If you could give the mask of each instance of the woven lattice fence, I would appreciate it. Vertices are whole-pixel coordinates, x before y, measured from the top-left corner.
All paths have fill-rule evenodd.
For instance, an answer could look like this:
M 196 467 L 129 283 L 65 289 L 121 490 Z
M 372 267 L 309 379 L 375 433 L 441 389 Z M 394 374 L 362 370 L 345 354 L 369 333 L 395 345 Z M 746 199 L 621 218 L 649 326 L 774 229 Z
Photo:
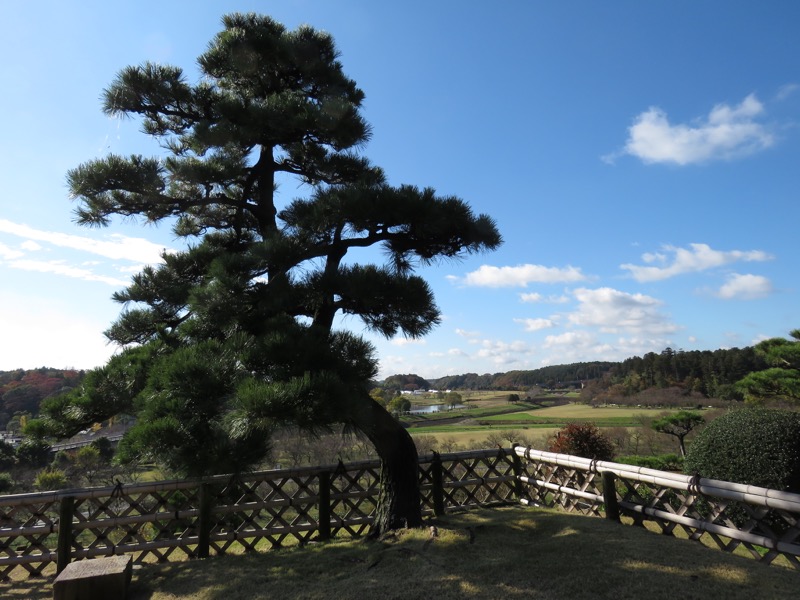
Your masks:
M 0 497 L 0 579 L 7 579 L 15 569 L 33 577 L 48 569 L 61 569 L 72 560 L 119 554 L 132 554 L 136 563 L 159 562 L 245 551 L 255 551 L 338 536 L 359 536 L 365 534 L 372 523 L 378 497 L 379 465 L 377 460 L 331 466 L 267 471 L 229 476 L 38 493 Z M 453 508 L 515 501 L 514 457 L 509 449 L 423 456 L 419 459 L 423 513 L 440 514 Z

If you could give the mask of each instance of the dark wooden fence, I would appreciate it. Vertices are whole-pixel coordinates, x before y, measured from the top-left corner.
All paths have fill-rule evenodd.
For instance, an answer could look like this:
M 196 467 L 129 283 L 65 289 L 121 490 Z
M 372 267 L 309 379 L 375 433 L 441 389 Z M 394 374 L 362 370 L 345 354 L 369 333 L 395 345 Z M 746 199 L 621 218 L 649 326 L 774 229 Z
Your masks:
M 221 476 L 87 489 L 74 489 L 0 497 L 0 578 L 7 579 L 16 568 L 31 576 L 63 569 L 71 560 L 130 553 L 136 562 L 160 562 L 236 552 L 259 550 L 340 536 L 359 536 L 369 530 L 378 495 L 378 460 L 328 466 L 254 472 L 235 477 Z M 457 507 L 490 506 L 517 501 L 513 457 L 508 449 L 421 456 L 419 470 L 424 514 L 440 514 Z
M 61 570 L 72 560 L 131 553 L 136 563 L 168 561 L 299 544 L 341 536 L 362 536 L 371 524 L 378 495 L 379 462 L 365 462 L 249 473 L 235 477 L 227 476 L 25 494 L 0 497 L 0 578 L 34 576 Z M 800 495 L 617 464 L 515 447 L 511 449 L 479 450 L 420 457 L 421 502 L 425 515 L 440 515 L 455 509 L 516 503 L 552 507 L 613 518 L 621 516 L 638 525 L 651 520 L 666 534 L 681 529 L 692 539 L 702 538 L 729 552 L 742 545 L 767 564 L 783 555 L 794 568 L 800 568 Z

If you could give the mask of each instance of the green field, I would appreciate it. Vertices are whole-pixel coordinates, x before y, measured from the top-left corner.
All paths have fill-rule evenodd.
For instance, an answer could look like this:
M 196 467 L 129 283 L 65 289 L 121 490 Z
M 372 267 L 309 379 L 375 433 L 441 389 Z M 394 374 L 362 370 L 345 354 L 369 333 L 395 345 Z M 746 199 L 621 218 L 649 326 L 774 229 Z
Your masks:
M 433 436 L 440 443 L 456 444 L 462 448 L 477 447 L 485 444 L 490 435 L 496 438 L 497 433 L 511 430 L 519 432 L 520 443 L 543 444 L 568 422 L 591 422 L 602 428 L 618 427 L 632 429 L 640 426 L 639 417 L 654 417 L 668 411 L 664 409 L 651 409 L 640 407 L 602 407 L 594 408 L 588 405 L 571 403 L 554 406 L 544 406 L 534 403 L 524 403 L 508 404 L 507 393 L 488 392 L 478 398 L 470 399 L 471 409 L 402 418 L 412 436 Z

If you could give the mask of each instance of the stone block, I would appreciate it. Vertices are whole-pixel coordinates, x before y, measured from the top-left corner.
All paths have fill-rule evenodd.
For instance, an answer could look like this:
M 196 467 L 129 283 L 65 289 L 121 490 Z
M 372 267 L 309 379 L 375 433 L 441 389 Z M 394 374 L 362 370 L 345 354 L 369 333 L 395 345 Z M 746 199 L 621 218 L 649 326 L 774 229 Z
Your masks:
M 70 563 L 56 578 L 53 585 L 53 600 L 123 600 L 127 597 L 132 571 L 132 556 L 113 556 L 81 560 Z

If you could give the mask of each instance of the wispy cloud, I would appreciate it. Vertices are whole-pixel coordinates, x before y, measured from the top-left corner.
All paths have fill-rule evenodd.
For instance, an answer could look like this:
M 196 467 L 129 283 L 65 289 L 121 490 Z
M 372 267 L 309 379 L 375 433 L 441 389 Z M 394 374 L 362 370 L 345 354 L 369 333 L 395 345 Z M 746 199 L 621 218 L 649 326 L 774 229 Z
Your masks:
M 773 287 L 769 279 L 762 276 L 750 274 L 733 274 L 728 277 L 727 282 L 719 289 L 716 295 L 721 298 L 726 300 L 730 299 L 749 300 L 763 298 L 770 295 L 773 291 Z
M 525 331 L 532 332 L 548 329 L 555 327 L 557 323 L 555 319 L 537 318 L 529 318 L 525 319 L 513 319 L 517 323 L 521 323 L 524 327 Z
M 11 260 L 6 263 L 9 267 L 26 271 L 32 271 L 44 273 L 50 273 L 88 281 L 94 281 L 101 282 L 116 286 L 127 286 L 130 282 L 125 280 L 113 277 L 97 274 L 89 270 L 69 265 L 62 261 L 40 261 L 25 259 Z
M 498 267 L 483 264 L 478 270 L 468 273 L 462 281 L 467 285 L 481 287 L 524 287 L 531 283 L 572 283 L 586 280 L 587 278 L 579 268 L 569 266 L 561 268 L 530 264 Z
M 17 250 L 6 245 L 0 242 L 0 259 L 5 260 L 11 260 L 20 258 L 25 255 L 23 251 Z
M 757 120 L 764 112 L 763 104 L 751 93 L 738 105 L 719 104 L 713 107 L 707 117 L 687 124 L 671 124 L 666 113 L 659 107 L 652 107 L 637 116 L 628 131 L 628 137 L 623 152 L 603 157 L 608 163 L 621 155 L 627 154 L 638 158 L 647 164 L 666 163 L 684 165 L 735 158 L 748 155 L 772 146 L 775 140 L 768 128 Z
M 695 243 L 689 244 L 689 248 L 682 248 L 667 245 L 662 247 L 662 252 L 642 254 L 642 260 L 646 263 L 662 263 L 664 266 L 649 266 L 629 264 L 621 264 L 620 268 L 629 271 L 636 281 L 645 282 L 662 280 L 682 274 L 702 271 L 741 261 L 747 262 L 772 260 L 772 256 L 764 251 L 756 250 L 745 251 L 737 250 L 725 251 L 713 250 L 708 244 Z
M 427 343 L 425 339 L 419 338 L 396 337 L 390 340 L 391 345 L 401 346 L 400 347 L 411 345 L 424 345 Z
M 0 233 L 23 238 L 16 249 L 0 243 L 0 259 L 6 267 L 20 270 L 43 273 L 49 273 L 89 281 L 96 281 L 119 287 L 129 285 L 129 280 L 117 276 L 141 271 L 146 264 L 157 264 L 162 262 L 161 254 L 172 250 L 143 238 L 131 237 L 115 233 L 108 235 L 103 239 L 98 239 L 59 232 L 36 229 L 27 225 L 0 219 Z M 112 266 L 108 265 L 105 273 L 98 272 L 103 266 L 99 260 L 71 259 L 62 258 L 68 253 L 65 249 L 84 253 L 118 262 Z M 31 259 L 28 254 L 42 251 L 57 251 L 59 260 L 45 260 Z
M 153 264 L 161 261 L 161 254 L 165 249 L 162 245 L 156 244 L 146 239 L 125 236 L 120 234 L 110 234 L 107 240 L 103 240 L 51 231 L 39 230 L 26 225 L 12 222 L 4 219 L 0 219 L 0 232 L 6 233 L 30 240 L 47 243 L 55 246 L 87 252 L 115 260 L 125 260 L 147 264 Z
M 800 84 L 794 83 L 790 83 L 784 85 L 780 87 L 776 95 L 776 100 L 780 101 L 784 101 L 800 89 Z
M 468 339 L 473 339 L 480 336 L 480 331 L 474 331 L 466 330 L 459 328 L 455 329 L 455 333 L 461 337 Z
M 539 293 L 522 293 L 520 296 L 520 300 L 525 303 L 538 303 L 561 304 L 569 302 L 570 298 L 565 295 L 551 295 L 545 296 Z

